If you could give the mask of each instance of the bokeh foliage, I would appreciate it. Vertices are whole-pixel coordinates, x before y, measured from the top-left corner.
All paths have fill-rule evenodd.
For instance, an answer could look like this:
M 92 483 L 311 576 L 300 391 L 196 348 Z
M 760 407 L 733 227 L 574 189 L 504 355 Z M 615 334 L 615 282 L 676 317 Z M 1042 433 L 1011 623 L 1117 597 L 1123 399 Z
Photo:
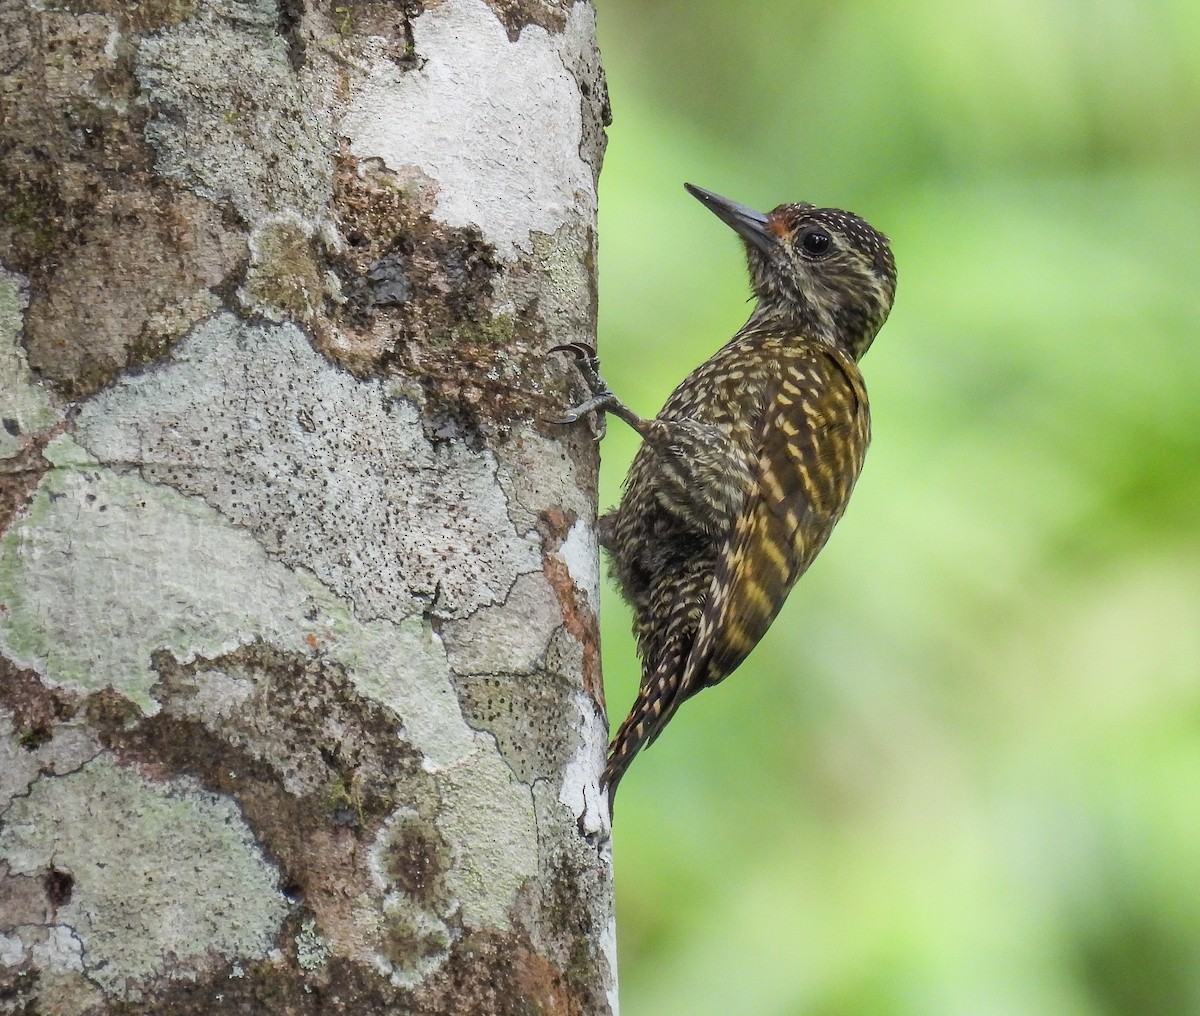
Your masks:
M 690 702 L 621 786 L 615 845 L 624 1016 L 1011 1016 L 1174 1016 L 1200 1012 L 1200 5 L 1172 0 L 1035 0 L 729 4 L 723 0 L 598 0 L 601 41 L 615 115 L 601 186 L 601 339 L 606 377 L 633 407 L 652 413 L 679 379 L 734 332 L 747 313 L 741 256 L 732 234 L 681 189 L 685 179 L 759 207 L 800 199 L 852 208 L 891 236 L 901 275 L 896 310 L 864 364 L 875 419 L 875 441 L 849 513 L 760 648 L 725 685 Z M 627 612 L 610 589 L 604 607 L 604 665 L 614 723 L 632 699 L 637 677 Z M 604 501 L 614 502 L 635 441 L 616 420 L 604 445 Z

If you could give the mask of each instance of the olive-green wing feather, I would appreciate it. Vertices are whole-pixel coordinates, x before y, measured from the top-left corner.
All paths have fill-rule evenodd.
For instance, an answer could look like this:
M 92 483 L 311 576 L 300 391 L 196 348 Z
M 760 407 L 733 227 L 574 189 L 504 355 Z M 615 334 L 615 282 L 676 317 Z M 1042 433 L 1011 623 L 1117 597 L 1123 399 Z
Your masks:
M 724 679 L 744 660 L 771 625 L 795 582 L 811 564 L 844 511 L 861 469 L 869 437 L 869 415 L 861 377 L 854 362 L 836 350 L 819 348 L 791 360 L 771 389 L 760 421 L 755 482 L 718 557 L 701 621 L 684 670 L 682 699 Z

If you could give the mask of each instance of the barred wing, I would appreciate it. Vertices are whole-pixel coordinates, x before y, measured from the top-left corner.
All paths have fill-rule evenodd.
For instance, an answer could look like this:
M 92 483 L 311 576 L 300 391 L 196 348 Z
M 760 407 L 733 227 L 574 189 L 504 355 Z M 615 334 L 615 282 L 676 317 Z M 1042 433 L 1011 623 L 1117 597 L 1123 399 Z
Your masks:
M 788 363 L 781 378 L 772 386 L 760 422 L 756 480 L 719 555 L 697 634 L 687 658 L 679 701 L 725 678 L 742 662 L 769 628 L 791 589 L 822 548 L 845 509 L 862 466 L 870 431 L 866 394 L 856 363 L 836 349 L 811 349 Z

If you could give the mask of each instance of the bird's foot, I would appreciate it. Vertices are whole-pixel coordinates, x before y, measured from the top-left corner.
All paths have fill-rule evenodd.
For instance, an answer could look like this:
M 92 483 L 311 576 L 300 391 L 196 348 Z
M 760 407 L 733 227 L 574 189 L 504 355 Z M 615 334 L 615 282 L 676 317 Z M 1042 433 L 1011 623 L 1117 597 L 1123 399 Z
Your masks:
M 583 402 L 567 411 L 561 418 L 546 421 L 557 424 L 572 424 L 588 413 L 597 412 L 602 413 L 596 428 L 598 440 L 604 433 L 604 414 L 611 413 L 623 420 L 645 437 L 652 422 L 637 415 L 615 396 L 599 373 L 599 360 L 594 347 L 581 341 L 553 347 L 550 352 L 565 352 L 575 357 L 576 364 L 591 394 Z
M 614 407 L 616 403 L 615 397 L 609 392 L 588 399 L 566 411 L 561 417 L 549 418 L 545 422 L 562 425 L 566 425 L 574 423 L 587 414 L 596 411 L 603 411 Z
M 620 403 L 599 373 L 599 361 L 595 348 L 586 343 L 576 342 L 554 346 L 549 352 L 564 352 L 574 356 L 577 367 L 591 393 L 589 398 L 566 411 L 563 416 L 547 420 L 550 423 L 565 425 L 574 423 L 589 413 L 598 411 L 602 412 L 619 407 Z

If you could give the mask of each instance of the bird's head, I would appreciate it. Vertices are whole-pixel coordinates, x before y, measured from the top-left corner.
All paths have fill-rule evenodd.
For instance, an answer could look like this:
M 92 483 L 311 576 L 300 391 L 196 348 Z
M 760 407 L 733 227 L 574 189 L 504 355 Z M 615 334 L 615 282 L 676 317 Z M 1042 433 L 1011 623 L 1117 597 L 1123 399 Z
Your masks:
M 796 329 L 841 346 L 857 360 L 865 353 L 891 309 L 896 286 L 896 269 L 887 238 L 854 214 L 838 209 L 817 207 L 805 203 L 781 205 L 764 214 L 687 183 L 687 190 L 739 234 L 745 244 L 752 288 L 758 303 L 750 323 L 760 327 Z

